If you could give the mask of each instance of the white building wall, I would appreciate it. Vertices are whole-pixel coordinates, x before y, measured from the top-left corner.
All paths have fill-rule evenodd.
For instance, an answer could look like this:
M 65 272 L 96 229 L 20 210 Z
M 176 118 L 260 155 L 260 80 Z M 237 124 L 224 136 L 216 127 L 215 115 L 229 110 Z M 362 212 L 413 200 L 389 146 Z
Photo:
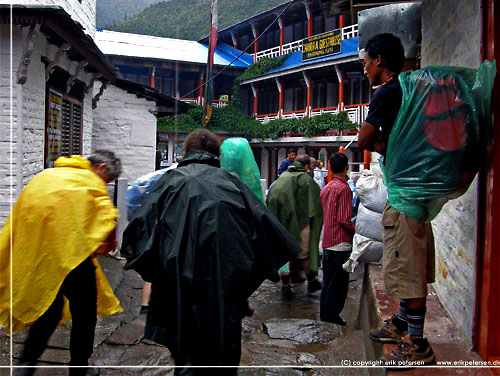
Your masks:
M 0 25 L 0 227 L 4 222 L 11 207 L 22 190 L 32 177 L 43 170 L 45 133 L 46 81 L 45 65 L 41 61 L 41 56 L 51 56 L 44 34 L 36 34 L 33 39 L 34 47 L 28 69 L 26 82 L 22 85 L 17 83 L 17 73 L 24 50 L 28 33 L 28 28 L 13 27 L 12 52 L 9 31 L 10 25 Z M 84 101 L 83 117 L 84 127 L 83 148 L 84 154 L 89 154 L 91 149 L 92 115 L 91 103 L 93 90 L 89 91 Z M 60 58 L 59 66 L 74 73 L 78 64 L 70 61 L 65 55 Z M 86 74 L 81 74 L 80 78 L 84 80 L 90 77 Z
M 94 120 L 92 138 L 92 150 L 107 149 L 114 152 L 121 158 L 123 169 L 122 177 L 127 178 L 130 182 L 145 174 L 155 170 L 156 133 L 156 117 L 149 111 L 155 111 L 156 103 L 136 96 L 114 86 L 110 85 L 104 92 L 98 103 L 97 107 L 94 111 Z M 95 93 L 100 88 L 96 84 Z
M 0 0 L 0 4 L 27 5 L 50 6 L 61 6 L 72 18 L 72 19 L 81 24 L 85 28 L 85 33 L 94 38 L 96 26 L 96 0 L 73 0 Z
M 472 343 L 475 302 L 475 281 L 477 217 L 478 207 L 477 178 L 466 193 L 458 199 L 448 202 L 433 222 L 436 248 L 436 279 L 435 288 L 442 303 L 458 325 L 468 342 Z M 433 65 L 452 65 L 476 68 L 481 62 L 481 13 L 480 0 L 428 0 L 423 2 L 422 23 L 422 67 Z

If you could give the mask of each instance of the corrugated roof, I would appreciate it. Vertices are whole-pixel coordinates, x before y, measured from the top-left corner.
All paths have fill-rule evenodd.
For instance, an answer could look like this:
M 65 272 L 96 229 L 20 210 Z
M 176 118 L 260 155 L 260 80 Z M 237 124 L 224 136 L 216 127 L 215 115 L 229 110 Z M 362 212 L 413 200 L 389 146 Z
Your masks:
M 98 31 L 95 36 L 95 42 L 104 54 L 110 55 L 136 57 L 175 61 L 199 64 L 206 64 L 208 53 L 208 47 L 196 41 L 159 37 L 110 31 L 105 30 L 103 31 Z M 237 55 L 236 50 L 229 46 L 221 44 L 217 47 L 214 59 L 214 65 L 224 66 L 228 65 Z M 244 54 L 241 58 L 234 62 L 232 66 L 242 68 L 247 68 L 252 62 L 252 55 Z

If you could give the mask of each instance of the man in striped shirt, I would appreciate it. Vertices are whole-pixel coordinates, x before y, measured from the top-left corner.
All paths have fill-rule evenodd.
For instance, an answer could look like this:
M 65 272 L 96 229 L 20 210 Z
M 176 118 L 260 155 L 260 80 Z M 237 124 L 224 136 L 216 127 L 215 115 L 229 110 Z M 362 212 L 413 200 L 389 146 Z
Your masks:
M 320 197 L 323 210 L 324 225 L 322 242 L 323 248 L 323 286 L 320 301 L 320 320 L 344 326 L 347 324 L 340 316 L 341 311 L 343 310 L 348 290 L 349 273 L 343 270 L 342 266 L 349 258 L 352 248 L 352 241 L 355 230 L 351 220 L 352 214 L 352 204 L 353 194 L 346 180 L 347 174 L 349 168 L 347 156 L 341 153 L 334 153 L 330 158 L 330 168 L 333 173 L 333 179 L 321 192 Z

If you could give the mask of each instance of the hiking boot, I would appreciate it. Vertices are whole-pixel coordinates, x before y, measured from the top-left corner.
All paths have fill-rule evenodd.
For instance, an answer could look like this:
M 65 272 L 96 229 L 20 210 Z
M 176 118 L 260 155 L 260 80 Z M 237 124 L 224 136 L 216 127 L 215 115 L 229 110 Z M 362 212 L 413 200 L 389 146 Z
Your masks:
M 282 289 L 281 291 L 283 300 L 290 300 L 293 298 L 294 294 L 292 290 L 291 289 L 291 285 L 289 284 L 287 285 L 282 285 Z
M 321 282 L 317 279 L 315 277 L 315 279 L 308 281 L 307 288 L 309 294 L 313 293 L 316 291 L 321 290 L 322 286 Z
M 393 324 L 393 318 L 397 315 L 393 315 L 391 318 L 384 320 L 384 324 L 381 328 L 373 329 L 369 332 L 369 337 L 372 341 L 382 343 L 389 343 L 400 344 L 401 340 L 407 333 L 407 331 L 401 331 Z
M 408 335 L 403 338 L 397 347 L 383 358 L 382 361 L 387 369 L 391 369 L 396 371 L 401 370 L 401 371 L 413 368 L 416 366 L 421 366 L 433 364 L 435 361 L 435 357 L 431 346 L 426 338 L 419 338 Z

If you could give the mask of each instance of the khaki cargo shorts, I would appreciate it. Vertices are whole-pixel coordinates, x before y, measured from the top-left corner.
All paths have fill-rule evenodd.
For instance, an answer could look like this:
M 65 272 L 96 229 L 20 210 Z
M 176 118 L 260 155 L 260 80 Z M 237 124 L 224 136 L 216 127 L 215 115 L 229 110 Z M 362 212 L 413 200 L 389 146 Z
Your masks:
M 302 260 L 307 259 L 309 256 L 310 231 L 310 225 L 308 225 L 303 229 L 301 230 L 300 235 L 301 239 L 300 243 L 299 243 L 302 250 L 302 252 L 297 256 L 296 257 L 297 259 Z
M 399 212 L 387 204 L 384 210 L 382 222 L 383 228 L 383 269 L 385 286 L 388 296 L 401 299 L 427 297 L 427 284 L 435 281 L 435 249 L 431 223 L 422 223 Z

